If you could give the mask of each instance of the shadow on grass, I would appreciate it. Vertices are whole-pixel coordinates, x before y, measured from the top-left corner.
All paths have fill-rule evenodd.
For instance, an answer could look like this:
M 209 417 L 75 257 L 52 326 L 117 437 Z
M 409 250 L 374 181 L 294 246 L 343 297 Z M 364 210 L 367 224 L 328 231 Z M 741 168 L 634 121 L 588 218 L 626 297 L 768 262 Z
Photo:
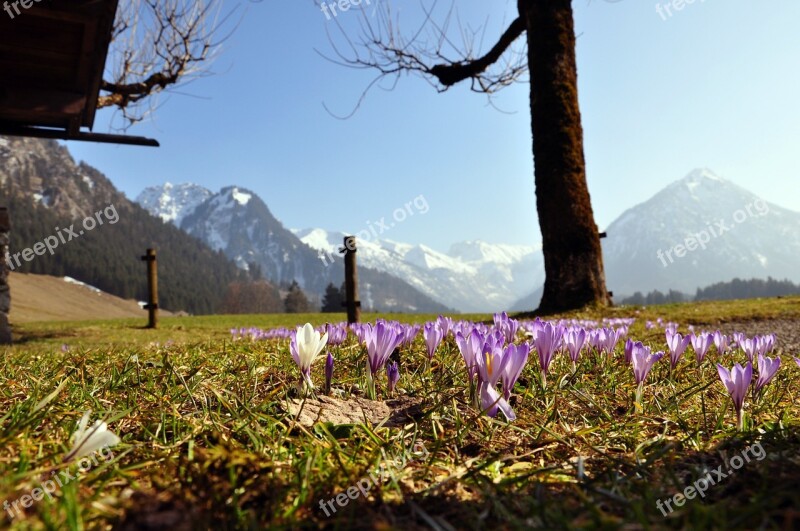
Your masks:
M 202 450 L 185 469 L 192 477 L 183 489 L 174 484 L 162 491 L 137 492 L 132 498 L 123 518 L 113 527 L 118 529 L 175 530 L 204 528 L 225 529 L 444 529 L 590 529 L 645 528 L 796 529 L 800 523 L 800 443 L 800 434 L 794 429 L 765 433 L 759 440 L 751 437 L 725 439 L 712 450 L 701 452 L 683 451 L 673 446 L 650 463 L 625 460 L 607 461 L 594 468 L 591 478 L 578 482 L 574 475 L 559 482 L 538 482 L 536 470 L 526 476 L 497 480 L 480 473 L 467 473 L 462 479 L 442 481 L 429 490 L 415 481 L 400 481 L 401 496 L 389 488 L 391 499 L 384 499 L 379 488 L 350 500 L 326 516 L 319 502 L 332 501 L 343 490 L 309 485 L 311 502 L 297 507 L 291 503 L 294 494 L 277 468 L 269 461 L 250 459 L 245 463 L 238 459 L 227 460 L 227 449 Z M 694 496 L 675 506 L 674 497 L 720 466 L 724 476 L 708 486 L 702 497 Z M 757 444 L 765 451 L 750 453 L 750 461 L 730 471 L 732 460 Z M 658 509 L 657 502 L 672 499 L 671 511 Z M 232 468 L 237 469 L 235 485 L 227 482 Z

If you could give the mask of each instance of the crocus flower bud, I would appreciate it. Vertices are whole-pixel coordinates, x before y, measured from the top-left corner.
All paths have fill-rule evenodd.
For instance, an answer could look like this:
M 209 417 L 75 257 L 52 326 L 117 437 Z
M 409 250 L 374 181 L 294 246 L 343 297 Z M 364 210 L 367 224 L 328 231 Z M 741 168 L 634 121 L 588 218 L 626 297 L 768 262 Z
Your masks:
M 328 352 L 325 367 L 325 393 L 330 395 L 331 384 L 334 367 L 334 358 L 330 352 Z
M 399 370 L 397 362 L 393 362 L 387 366 L 387 370 L 388 386 L 389 393 L 393 393 L 396 385 L 399 379 Z

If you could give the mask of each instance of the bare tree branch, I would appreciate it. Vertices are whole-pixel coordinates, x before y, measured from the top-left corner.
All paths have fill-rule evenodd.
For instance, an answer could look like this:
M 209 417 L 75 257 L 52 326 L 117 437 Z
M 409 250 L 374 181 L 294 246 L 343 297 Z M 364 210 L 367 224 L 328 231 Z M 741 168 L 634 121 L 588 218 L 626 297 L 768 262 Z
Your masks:
M 333 23 L 345 42 L 339 46 L 329 32 L 328 37 L 334 56 L 321 55 L 334 63 L 356 69 L 369 69 L 378 73 L 362 93 L 351 115 L 357 110 L 369 90 L 385 78 L 392 78 L 395 84 L 402 74 L 419 74 L 442 93 L 461 81 L 471 80 L 470 90 L 490 95 L 518 81 L 527 71 L 527 50 L 514 50 L 514 43 L 527 30 L 522 18 L 515 18 L 488 52 L 482 55 L 475 52 L 481 46 L 475 42 L 482 42 L 488 23 L 475 30 L 464 28 L 453 2 L 445 16 L 436 17 L 442 22 L 437 23 L 432 15 L 439 2 L 435 1 L 428 7 L 422 6 L 424 17 L 418 27 L 406 37 L 400 30 L 399 17 L 393 17 L 389 1 L 370 10 L 362 6 L 360 19 L 360 34 L 355 42 L 336 18 Z M 456 33 L 462 42 L 454 42 L 450 33 Z M 458 31 L 450 31 L 454 25 Z
M 114 107 L 121 111 L 125 128 L 144 119 L 157 105 L 156 96 L 162 92 L 210 74 L 210 67 L 217 56 L 227 35 L 219 37 L 220 29 L 234 11 L 221 18 L 220 0 L 123 0 L 118 10 L 113 30 L 111 47 L 97 108 Z
M 448 87 L 466 79 L 479 77 L 493 64 L 499 60 L 502 55 L 525 30 L 525 22 L 520 18 L 516 18 L 492 49 L 485 55 L 478 59 L 456 63 L 435 65 L 427 72 L 436 77 L 441 84 Z

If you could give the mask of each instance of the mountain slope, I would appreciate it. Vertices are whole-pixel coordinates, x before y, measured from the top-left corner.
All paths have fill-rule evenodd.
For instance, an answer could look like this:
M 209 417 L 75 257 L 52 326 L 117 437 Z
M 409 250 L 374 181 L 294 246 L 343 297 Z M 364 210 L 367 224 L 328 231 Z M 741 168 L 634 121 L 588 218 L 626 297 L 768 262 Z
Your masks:
M 213 195 L 211 191 L 201 186 L 188 183 L 176 185 L 167 182 L 161 186 L 145 188 L 136 198 L 136 202 L 146 210 L 161 218 L 165 222 L 170 222 L 179 227 L 186 216 L 190 214 L 201 204 Z
M 699 169 L 670 185 L 647 201 L 626 211 L 607 228 L 608 236 L 603 242 L 608 287 L 618 296 L 638 291 L 647 292 L 654 289 L 664 291 L 671 289 L 692 293 L 699 287 L 736 278 L 765 278 L 769 276 L 800 281 L 800 214 L 765 202 L 752 193 L 720 177 L 706 169 Z
M 75 236 L 71 242 L 66 238 L 52 254 L 47 253 L 28 262 L 21 259 L 17 271 L 73 277 L 122 298 L 142 300 L 146 297 L 145 265 L 139 259 L 147 247 L 158 249 L 160 306 L 172 310 L 185 310 L 192 313 L 212 313 L 219 304 L 228 283 L 238 278 L 240 273 L 233 263 L 173 226 L 153 217 L 118 191 L 105 176 L 85 163 L 76 164 L 66 148 L 54 141 L 0 136 L 0 203 L 9 207 L 12 223 L 10 254 L 15 254 L 74 225 Z M 95 216 L 96 212 L 105 222 L 91 230 L 84 230 L 81 226 L 85 219 Z
M 97 319 L 142 318 L 142 323 L 146 322 L 147 312 L 134 300 L 125 300 L 101 291 L 89 286 L 78 283 L 68 277 L 60 278 L 45 275 L 10 273 L 9 284 L 13 296 L 10 319 L 13 324 L 41 321 L 64 321 Z M 170 316 L 170 312 L 162 311 L 161 316 Z
M 537 274 L 542 255 L 536 247 L 502 245 L 494 245 L 478 241 L 464 242 L 453 245 L 447 255 L 423 245 L 413 245 L 384 240 L 359 242 L 358 259 L 360 264 L 388 273 L 403 280 L 432 298 L 464 312 L 498 311 L 508 308 L 521 294 L 531 290 L 543 277 Z M 301 240 L 310 246 L 327 254 L 334 254 L 343 241 L 344 233 L 326 231 L 322 229 L 293 230 Z
M 329 282 L 339 287 L 344 278 L 343 261 L 338 253 L 333 257 L 325 257 L 304 243 L 274 217 L 267 206 L 257 195 L 240 187 L 228 186 L 193 208 L 182 219 L 180 228 L 234 260 L 240 268 L 248 270 L 255 264 L 264 277 L 274 283 L 286 285 L 295 279 L 305 291 L 319 302 Z M 384 311 L 417 312 L 444 312 L 450 308 L 384 271 L 371 270 L 368 264 L 361 262 L 359 267 L 360 295 L 363 307 Z M 160 204 L 150 211 L 159 216 L 164 210 L 173 211 L 173 206 Z M 157 195 L 152 188 L 147 196 Z M 181 212 L 188 212 L 185 206 Z

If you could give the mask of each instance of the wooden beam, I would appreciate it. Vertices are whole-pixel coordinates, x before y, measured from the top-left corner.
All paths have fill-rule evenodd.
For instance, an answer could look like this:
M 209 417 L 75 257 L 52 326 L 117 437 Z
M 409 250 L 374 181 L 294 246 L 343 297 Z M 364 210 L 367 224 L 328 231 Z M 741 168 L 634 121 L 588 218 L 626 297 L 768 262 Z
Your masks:
M 12 125 L 5 125 L 0 121 L 0 135 L 18 136 L 40 138 L 81 141 L 152 147 L 161 147 L 157 140 L 144 137 L 112 134 L 107 134 L 87 132 L 81 132 L 71 135 L 64 129 L 47 129 L 31 127 L 24 127 Z

